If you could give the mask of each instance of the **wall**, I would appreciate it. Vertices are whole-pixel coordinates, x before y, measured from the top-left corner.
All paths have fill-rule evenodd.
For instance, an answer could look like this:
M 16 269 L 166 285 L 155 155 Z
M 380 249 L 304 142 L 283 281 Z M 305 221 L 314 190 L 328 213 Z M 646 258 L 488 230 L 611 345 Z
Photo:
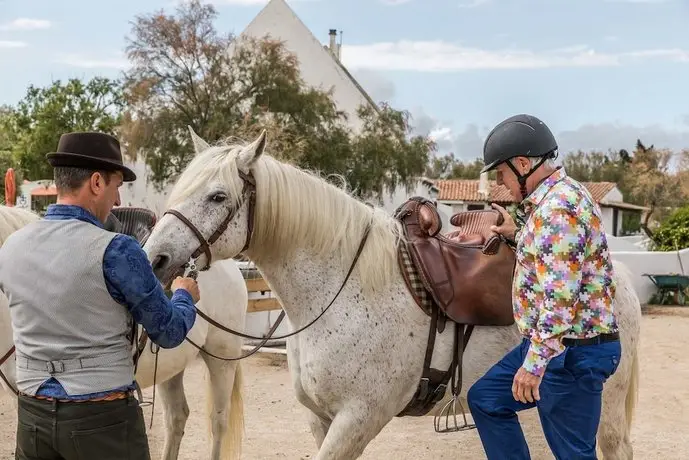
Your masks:
M 606 233 L 613 235 L 613 208 L 601 206 L 602 219 Z M 619 226 L 621 226 L 621 222 L 619 222 Z
M 312 33 L 294 13 L 282 0 L 270 2 L 243 31 L 242 35 L 258 38 L 262 38 L 267 34 L 284 42 L 285 48 L 298 57 L 301 75 L 305 82 L 309 86 L 326 90 L 334 87 L 333 99 L 337 108 L 347 113 L 350 120 L 350 126 L 356 131 L 360 129 L 363 124 L 355 112 L 361 104 L 368 104 L 367 100 L 343 69 L 334 61 L 329 51 L 324 48 L 324 44 L 317 40 Z M 327 30 L 317 31 L 319 36 L 323 36 L 324 41 L 328 40 Z M 346 53 L 346 47 L 343 47 L 343 53 Z
M 622 262 L 628 267 L 633 274 L 633 285 L 642 304 L 647 303 L 652 295 L 656 292 L 656 288 L 652 281 L 643 275 L 644 273 L 653 274 L 685 274 L 689 275 L 689 249 L 685 249 L 678 252 L 622 251 L 611 251 L 613 260 Z
M 161 192 L 157 191 L 154 185 L 147 180 L 147 167 L 144 160 L 140 159 L 135 163 L 127 162 L 127 166 L 133 170 L 137 176 L 137 180 L 133 182 L 123 184 L 120 190 L 120 195 L 122 206 L 129 207 L 143 207 L 153 211 L 159 219 L 166 209 L 165 205 L 168 194 L 174 184 L 168 184 Z

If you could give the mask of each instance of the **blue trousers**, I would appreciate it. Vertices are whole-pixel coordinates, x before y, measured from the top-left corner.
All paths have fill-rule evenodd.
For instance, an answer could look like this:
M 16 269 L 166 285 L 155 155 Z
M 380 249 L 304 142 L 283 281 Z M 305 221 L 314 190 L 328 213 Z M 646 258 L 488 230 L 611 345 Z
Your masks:
M 513 460 L 530 459 L 529 450 L 518 419 L 517 412 L 537 407 L 545 437 L 552 452 L 557 460 L 581 460 L 596 459 L 596 438 L 601 412 L 601 399 L 604 382 L 617 370 L 621 355 L 621 346 L 619 341 L 590 345 L 567 347 L 565 351 L 550 361 L 540 385 L 540 401 L 524 404 L 514 399 L 512 392 L 513 378 L 523 362 L 529 347 L 529 341 L 525 340 L 512 350 L 469 389 L 467 397 L 469 407 L 486 454 L 489 460 Z

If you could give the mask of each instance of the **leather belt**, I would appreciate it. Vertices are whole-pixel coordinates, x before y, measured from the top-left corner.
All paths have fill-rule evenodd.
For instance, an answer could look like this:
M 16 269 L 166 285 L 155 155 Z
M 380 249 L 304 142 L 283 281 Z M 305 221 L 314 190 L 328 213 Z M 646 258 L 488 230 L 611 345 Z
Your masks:
M 565 346 L 570 347 L 596 345 L 604 343 L 613 342 L 619 340 L 619 332 L 615 332 L 613 333 L 601 334 L 597 336 L 588 338 L 563 338 L 561 343 Z
M 49 402 L 56 401 L 62 403 L 74 403 L 95 402 L 112 401 L 125 399 L 133 395 L 133 391 L 121 391 L 108 394 L 104 396 L 87 399 L 63 399 L 37 395 L 29 395 L 24 393 L 20 393 L 20 395 L 31 398 L 40 400 L 51 401 Z

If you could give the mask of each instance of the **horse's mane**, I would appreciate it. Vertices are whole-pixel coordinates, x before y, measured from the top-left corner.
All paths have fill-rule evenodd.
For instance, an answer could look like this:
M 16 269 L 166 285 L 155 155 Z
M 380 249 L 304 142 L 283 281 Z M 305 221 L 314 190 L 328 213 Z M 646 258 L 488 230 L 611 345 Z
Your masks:
M 8 237 L 13 233 L 23 227 L 41 218 L 36 214 L 30 211 L 21 208 L 13 207 L 9 207 L 4 205 L 0 205 L 0 246 L 2 246 Z
M 366 245 L 357 263 L 357 270 L 363 287 L 367 290 L 377 290 L 390 283 L 397 271 L 397 243 L 402 234 L 401 225 L 383 209 L 370 207 L 347 192 L 344 187 L 337 187 L 321 178 L 316 174 L 279 161 L 264 153 L 254 163 L 252 171 L 256 181 L 255 227 L 249 253 L 252 260 L 260 263 L 278 256 L 285 256 L 306 245 L 320 257 L 337 257 L 345 271 L 349 268 L 367 226 L 372 225 Z M 243 185 L 238 175 L 237 157 L 244 146 L 237 143 L 211 147 L 196 155 L 181 175 L 170 193 L 168 206 L 173 207 L 181 203 L 201 187 L 213 182 L 219 182 L 229 189 L 229 193 L 237 201 Z

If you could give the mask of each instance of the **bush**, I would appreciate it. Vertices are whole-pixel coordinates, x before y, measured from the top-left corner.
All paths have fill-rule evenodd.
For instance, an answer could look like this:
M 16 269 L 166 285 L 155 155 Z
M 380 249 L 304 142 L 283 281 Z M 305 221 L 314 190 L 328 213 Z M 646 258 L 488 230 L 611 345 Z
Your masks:
M 653 238 L 655 241 L 655 250 L 662 251 L 672 251 L 689 247 L 689 205 L 677 210 L 665 220 L 662 223 L 658 229 L 654 231 Z

